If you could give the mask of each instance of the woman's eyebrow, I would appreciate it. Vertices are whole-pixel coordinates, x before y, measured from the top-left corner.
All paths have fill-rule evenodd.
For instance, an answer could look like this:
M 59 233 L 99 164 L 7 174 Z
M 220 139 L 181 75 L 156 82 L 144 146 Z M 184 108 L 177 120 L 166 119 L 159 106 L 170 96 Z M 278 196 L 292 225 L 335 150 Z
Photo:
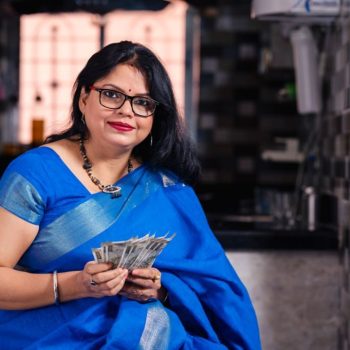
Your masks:
M 102 87 L 106 89 L 110 89 L 108 88 L 114 89 L 121 92 L 126 93 L 127 93 L 127 91 L 120 87 L 116 85 L 109 83 L 105 83 L 107 84 L 103 84 Z M 146 93 L 138 93 L 134 95 L 136 96 L 150 96 L 149 92 L 144 92 Z

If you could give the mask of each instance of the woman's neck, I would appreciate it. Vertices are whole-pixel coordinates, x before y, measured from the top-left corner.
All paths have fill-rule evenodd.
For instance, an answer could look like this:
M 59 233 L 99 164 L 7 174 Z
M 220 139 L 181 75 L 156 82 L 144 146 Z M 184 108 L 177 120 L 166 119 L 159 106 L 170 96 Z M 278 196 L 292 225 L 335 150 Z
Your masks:
M 103 145 L 94 143 L 93 140 L 90 139 L 83 142 L 88 160 L 89 160 L 92 166 L 92 173 L 102 181 L 110 183 L 114 182 L 128 173 L 128 166 L 129 160 L 131 156 L 131 150 L 119 150 L 115 147 L 108 145 Z M 133 162 L 131 159 L 131 165 Z

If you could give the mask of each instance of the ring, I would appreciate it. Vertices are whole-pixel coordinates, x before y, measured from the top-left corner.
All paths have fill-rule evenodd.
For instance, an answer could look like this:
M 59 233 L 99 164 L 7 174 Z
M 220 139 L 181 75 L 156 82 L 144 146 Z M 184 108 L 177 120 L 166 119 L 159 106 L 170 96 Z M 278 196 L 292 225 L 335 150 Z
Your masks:
M 91 277 L 90 284 L 90 285 L 95 286 L 97 285 L 97 281 L 96 283 Z

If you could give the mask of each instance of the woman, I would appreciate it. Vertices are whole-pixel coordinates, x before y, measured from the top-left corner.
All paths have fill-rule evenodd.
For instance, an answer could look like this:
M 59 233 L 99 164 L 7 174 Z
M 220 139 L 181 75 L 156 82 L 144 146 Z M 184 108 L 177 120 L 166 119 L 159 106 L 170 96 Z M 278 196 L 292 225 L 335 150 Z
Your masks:
M 50 136 L 45 145 L 27 152 L 12 162 L 3 175 L 0 185 L 0 342 L 7 349 L 83 348 L 90 349 L 260 349 L 256 319 L 248 294 L 230 265 L 209 227 L 196 196 L 189 185 L 198 174 L 198 165 L 183 130 L 168 76 L 162 65 L 153 53 L 142 45 L 125 41 L 107 46 L 92 56 L 76 80 L 71 113 L 72 126 L 62 134 Z M 154 267 L 128 270 L 93 261 L 91 250 L 104 242 L 124 240 L 136 235 L 140 236 L 150 232 L 160 237 L 168 232 L 177 234 L 156 260 Z

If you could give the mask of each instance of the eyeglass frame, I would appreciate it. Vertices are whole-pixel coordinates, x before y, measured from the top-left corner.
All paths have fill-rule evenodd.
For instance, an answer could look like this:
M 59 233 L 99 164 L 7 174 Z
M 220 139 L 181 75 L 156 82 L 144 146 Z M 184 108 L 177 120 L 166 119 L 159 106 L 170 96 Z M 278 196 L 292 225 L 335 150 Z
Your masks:
M 139 117 L 143 118 L 147 118 L 153 115 L 157 107 L 160 103 L 157 101 L 149 97 L 147 97 L 140 95 L 131 96 L 124 93 L 118 90 L 114 89 L 103 88 L 99 88 L 93 85 L 90 85 L 90 90 L 98 91 L 99 95 L 99 101 L 100 105 L 107 109 L 116 110 L 121 108 L 128 99 L 130 102 L 131 108 L 134 114 Z M 124 96 L 124 100 L 121 105 L 117 108 L 108 107 L 102 104 L 101 100 L 102 98 L 101 96 L 103 91 L 115 91 L 119 93 Z M 133 100 L 136 98 L 137 98 L 143 97 L 154 102 L 155 106 L 153 112 L 147 116 L 138 114 L 134 110 L 133 104 Z

